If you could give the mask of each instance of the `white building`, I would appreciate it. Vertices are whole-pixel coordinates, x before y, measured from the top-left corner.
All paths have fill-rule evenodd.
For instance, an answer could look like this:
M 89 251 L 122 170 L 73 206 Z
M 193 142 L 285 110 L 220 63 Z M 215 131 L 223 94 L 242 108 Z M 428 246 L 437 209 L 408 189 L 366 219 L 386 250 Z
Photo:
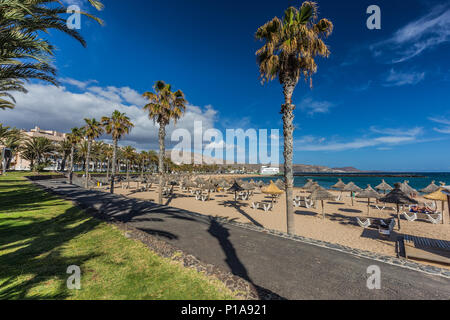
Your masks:
M 260 170 L 260 174 L 263 175 L 276 175 L 280 173 L 279 167 L 274 167 L 262 166 Z

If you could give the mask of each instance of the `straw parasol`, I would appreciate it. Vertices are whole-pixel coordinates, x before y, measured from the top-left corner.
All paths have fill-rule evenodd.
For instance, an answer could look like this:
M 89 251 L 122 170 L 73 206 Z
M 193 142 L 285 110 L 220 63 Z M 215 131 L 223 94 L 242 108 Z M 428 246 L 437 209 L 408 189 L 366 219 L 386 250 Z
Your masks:
M 320 185 L 316 182 L 315 181 L 307 188 L 306 189 L 307 191 L 312 192 L 316 189 L 320 187 Z
M 388 203 L 396 204 L 397 210 L 398 227 L 400 231 L 400 218 L 399 205 L 414 204 L 415 204 L 419 203 L 415 200 L 411 198 L 401 190 L 401 183 L 396 183 L 394 189 L 388 194 L 386 196 L 379 199 L 381 202 Z
M 308 190 L 314 182 L 314 180 L 312 179 L 308 179 L 306 183 L 302 188 L 303 189 L 304 189 Z
M 376 190 L 380 190 L 384 192 L 385 193 L 387 192 L 385 191 L 390 191 L 394 189 L 390 186 L 390 185 L 386 183 L 384 179 L 383 179 L 381 183 L 377 186 L 375 188 Z
M 417 194 L 418 194 L 418 191 L 413 188 L 409 186 L 409 181 L 407 181 L 405 180 L 401 185 L 401 190 L 406 194 L 410 196 Z
M 342 180 L 342 179 L 339 178 L 338 182 L 330 188 L 336 189 L 339 190 L 343 191 L 341 190 L 344 189 L 346 185 Z
M 339 178 L 337 183 L 330 188 L 332 188 L 340 191 L 339 199 L 341 197 L 343 189 L 345 188 L 346 184 L 343 182 L 341 178 Z
M 280 190 L 284 190 L 285 188 L 285 184 L 281 179 L 277 179 L 275 183 L 275 184 Z
M 238 181 L 234 181 L 233 185 L 227 190 L 235 193 L 235 202 L 237 199 L 237 192 L 244 191 L 244 189 L 236 182 Z
M 436 185 L 434 179 L 427 187 L 420 190 L 419 191 L 423 193 L 425 193 L 427 194 L 436 192 L 439 188 L 440 187 Z
M 312 192 L 309 198 L 313 200 L 321 201 L 322 210 L 322 214 L 323 218 L 325 218 L 324 207 L 324 201 L 327 200 L 334 200 L 334 196 L 329 192 L 325 189 L 323 187 L 317 186 Z
M 438 188 L 438 190 L 434 192 L 424 196 L 424 198 L 431 200 L 437 201 L 441 201 L 442 209 L 442 215 L 444 218 L 444 213 L 445 207 L 444 202 L 448 201 L 448 198 L 446 194 L 444 193 L 447 189 L 442 186 L 443 187 Z M 442 223 L 444 223 L 444 219 L 442 219 Z
M 368 200 L 368 216 L 370 212 L 370 199 L 373 198 L 377 199 L 381 198 L 381 195 L 372 188 L 370 184 L 368 184 L 366 189 L 363 190 L 363 191 L 356 195 L 356 197 L 361 198 L 367 198 Z
M 270 181 L 270 185 L 267 187 L 262 188 L 262 193 L 268 194 L 272 196 L 272 204 L 273 204 L 275 196 L 279 195 L 285 192 L 281 190 L 272 182 L 274 181 Z
M 352 202 L 352 206 L 354 205 L 353 194 L 353 192 L 361 192 L 362 190 L 361 188 L 356 185 L 352 182 L 349 182 L 343 189 L 343 191 L 347 191 L 351 192 L 350 197 L 351 195 Z

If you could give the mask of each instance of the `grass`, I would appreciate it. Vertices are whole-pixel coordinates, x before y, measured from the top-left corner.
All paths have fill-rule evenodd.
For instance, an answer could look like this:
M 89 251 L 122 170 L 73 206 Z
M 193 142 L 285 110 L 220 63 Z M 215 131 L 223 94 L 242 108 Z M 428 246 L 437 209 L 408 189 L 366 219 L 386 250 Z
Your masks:
M 220 282 L 190 269 L 185 268 L 170 260 L 159 257 L 141 243 L 127 238 L 116 228 L 92 217 L 69 202 L 44 192 L 23 178 L 27 173 L 10 173 L 6 176 L 0 178 L 0 299 L 211 299 L 234 299 L 232 293 Z M 66 272 L 69 265 L 78 265 L 81 269 L 81 290 L 68 290 L 66 282 L 69 276 Z

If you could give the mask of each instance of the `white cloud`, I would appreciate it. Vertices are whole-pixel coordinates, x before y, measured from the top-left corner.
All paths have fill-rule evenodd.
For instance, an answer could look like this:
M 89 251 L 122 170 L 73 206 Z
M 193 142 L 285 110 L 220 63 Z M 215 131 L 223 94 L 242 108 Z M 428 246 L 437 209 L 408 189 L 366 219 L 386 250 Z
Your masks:
M 75 79 L 69 78 L 63 78 L 59 79 L 60 82 L 78 87 L 80 89 L 84 90 L 86 87 L 92 83 L 97 83 L 97 81 L 96 80 L 80 81 Z
M 425 76 L 425 72 L 400 72 L 396 71 L 393 69 L 391 69 L 384 82 L 383 85 L 387 87 L 399 86 L 410 85 L 415 85 L 424 80 Z
M 15 109 L 2 111 L 2 122 L 10 126 L 15 126 L 19 128 L 29 129 L 38 126 L 43 129 L 51 129 L 63 132 L 69 132 L 72 127 L 82 126 L 85 118 L 95 118 L 99 121 L 102 116 L 109 116 L 116 109 L 127 114 L 135 126 L 132 130 L 130 135 L 125 136 L 121 144 L 129 144 L 140 149 L 156 149 L 158 144 L 158 127 L 148 118 L 148 114 L 141 108 L 146 101 L 140 99 L 139 94 L 131 88 L 101 87 L 88 88 L 89 92 L 79 93 L 72 92 L 65 87 L 56 87 L 51 85 L 37 84 L 31 84 L 27 86 L 29 94 L 15 94 L 17 102 Z M 212 106 L 201 107 L 188 105 L 185 115 L 177 122 L 176 128 L 184 128 L 193 133 L 194 127 L 194 121 L 201 121 L 204 129 L 214 128 L 217 112 Z M 171 123 L 167 128 L 167 137 L 169 140 L 175 127 Z
M 406 25 L 393 34 L 391 38 L 376 44 L 371 47 L 372 51 L 374 55 L 385 59 L 392 63 L 399 63 L 413 58 L 428 50 L 450 41 L 450 8 L 447 6 L 440 5 L 435 7 L 426 15 Z
M 423 134 L 423 128 L 419 127 L 404 130 L 402 129 L 392 129 L 388 128 L 384 129 L 378 129 L 374 127 L 370 127 L 370 132 L 382 135 L 373 137 L 365 137 L 354 139 L 350 141 L 342 142 L 334 140 L 329 142 L 325 137 L 305 136 L 295 141 L 295 151 L 338 151 L 353 150 L 371 147 L 378 147 L 379 150 L 389 148 L 392 146 L 414 142 L 418 142 L 418 137 Z
M 437 118 L 429 117 L 431 118 L 427 118 L 431 121 L 445 126 L 441 127 L 437 128 L 438 127 L 433 128 L 434 131 L 445 134 L 450 134 L 450 120 L 443 118 Z
M 331 102 L 325 101 L 315 101 L 311 98 L 305 98 L 300 102 L 299 106 L 301 110 L 305 111 L 308 115 L 312 116 L 315 114 L 319 113 L 324 114 L 329 112 L 330 108 L 334 106 Z

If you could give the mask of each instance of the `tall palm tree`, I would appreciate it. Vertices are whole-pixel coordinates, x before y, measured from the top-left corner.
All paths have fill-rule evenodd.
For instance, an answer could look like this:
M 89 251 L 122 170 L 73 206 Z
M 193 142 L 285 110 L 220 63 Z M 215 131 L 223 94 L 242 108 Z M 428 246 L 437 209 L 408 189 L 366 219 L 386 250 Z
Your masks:
M 256 52 L 258 61 L 262 82 L 270 81 L 278 77 L 279 81 L 283 88 L 284 100 L 281 110 L 283 121 L 284 147 L 284 173 L 286 186 L 287 230 L 290 234 L 294 233 L 293 190 L 293 171 L 292 166 L 293 144 L 293 134 L 294 128 L 293 123 L 295 107 L 292 103 L 293 92 L 301 77 L 309 81 L 312 86 L 312 77 L 317 71 L 317 66 L 315 60 L 316 56 L 329 57 L 330 51 L 322 39 L 329 36 L 333 29 L 333 24 L 327 19 L 318 20 L 318 7 L 315 2 L 305 1 L 299 9 L 291 7 L 286 10 L 283 21 L 276 17 L 259 28 L 256 33 L 256 38 L 266 43 Z
M 149 118 L 153 120 L 154 122 L 159 124 L 159 164 L 158 168 L 159 172 L 159 202 L 161 205 L 163 200 L 162 195 L 162 187 L 164 171 L 165 143 L 166 127 L 172 119 L 175 124 L 185 111 L 187 102 L 184 93 L 180 90 L 173 92 L 170 84 L 167 84 L 163 81 L 157 81 L 154 86 L 154 92 L 146 92 L 142 95 L 149 100 L 149 103 L 143 107 L 149 114 Z
M 46 39 L 41 37 L 50 30 L 56 30 L 64 33 L 79 41 L 83 46 L 87 45 L 79 32 L 68 27 L 66 22 L 67 16 L 67 7 L 59 0 L 1 0 L 0 5 L 0 41 L 2 48 L 0 52 L 0 109 L 13 108 L 15 104 L 15 100 L 11 92 L 27 92 L 23 84 L 30 79 L 38 79 L 57 84 L 55 77 L 57 71 L 52 65 L 51 60 L 55 52 L 55 47 Z M 97 0 L 90 0 L 91 4 L 98 10 L 103 9 L 103 4 Z M 101 20 L 84 12 L 80 12 L 91 18 L 102 24 Z
M 105 129 L 106 133 L 112 135 L 113 143 L 112 168 L 110 190 L 111 193 L 114 193 L 114 181 L 116 173 L 117 153 L 118 146 L 118 142 L 125 134 L 129 134 L 134 125 L 130 120 L 130 118 L 124 113 L 122 113 L 117 110 L 115 110 L 110 117 L 102 117 L 101 121 Z
M 56 145 L 56 150 L 61 158 L 60 171 L 62 172 L 65 170 L 67 159 L 70 155 L 71 149 L 71 144 L 70 142 L 67 138 L 63 140 L 58 142 Z
M 128 187 L 130 183 L 129 177 L 129 173 L 130 169 L 134 163 L 137 157 L 136 153 L 136 149 L 130 146 L 127 146 L 122 149 L 123 151 L 123 155 L 126 161 L 126 178 L 128 182 Z
M 104 148 L 103 152 L 105 156 L 107 165 L 107 176 L 106 174 L 107 179 L 109 179 L 110 169 L 112 159 L 113 155 L 113 146 L 109 145 L 111 144 L 106 144 Z
M 86 177 L 85 182 L 85 187 L 87 190 L 88 186 L 89 176 L 90 158 L 91 150 L 93 141 L 99 137 L 103 134 L 103 129 L 102 124 L 95 119 L 96 118 L 91 119 L 85 118 L 84 120 L 86 123 L 83 130 L 84 132 L 84 136 L 87 138 L 88 142 L 88 146 L 86 158 L 86 168 L 85 173 Z
M 141 168 L 141 179 L 143 179 L 144 175 L 145 167 L 147 160 L 148 162 L 149 155 L 147 151 L 141 151 L 139 155 L 140 164 Z
M 83 130 L 75 127 L 71 129 L 71 133 L 67 134 L 67 139 L 69 142 L 71 146 L 70 151 L 70 165 L 68 179 L 69 177 L 69 184 L 72 184 L 73 177 L 74 161 L 75 147 L 80 143 L 83 138 Z

